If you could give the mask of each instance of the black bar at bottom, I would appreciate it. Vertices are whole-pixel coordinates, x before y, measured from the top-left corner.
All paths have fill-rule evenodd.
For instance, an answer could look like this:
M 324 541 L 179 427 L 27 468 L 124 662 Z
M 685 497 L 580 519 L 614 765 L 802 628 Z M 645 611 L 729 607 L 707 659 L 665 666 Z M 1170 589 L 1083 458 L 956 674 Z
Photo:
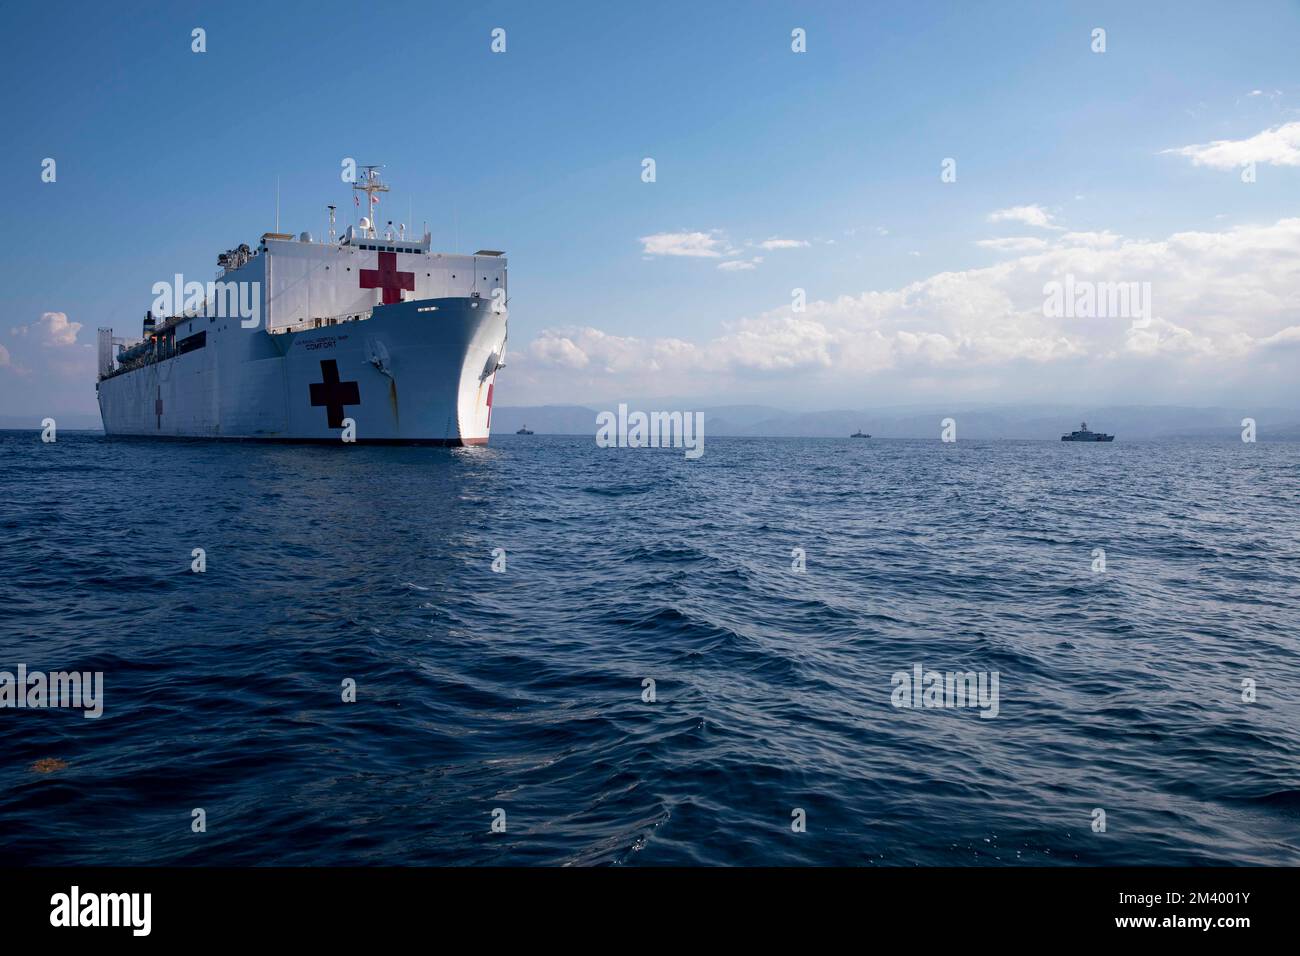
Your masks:
M 787 929 L 843 929 L 858 938 L 891 930 L 953 944 L 992 941 L 1022 932 L 1051 933 L 1047 939 L 1074 941 L 1081 938 L 1186 939 L 1194 936 L 1230 945 L 1262 931 L 1272 937 L 1296 925 L 1293 904 L 1298 870 L 1253 868 L 742 869 L 574 868 L 569 869 L 371 868 L 294 869 L 100 868 L 68 869 L 0 869 L 0 922 L 7 941 L 34 935 L 90 942 L 144 935 L 144 893 L 148 895 L 148 937 L 168 941 L 283 940 L 346 943 L 350 930 L 364 928 L 367 940 L 437 931 L 446 942 L 464 932 L 494 943 L 513 933 L 538 938 L 600 929 L 665 942 L 664 927 L 700 922 L 732 934 L 763 933 L 788 921 Z M 112 922 L 119 926 L 84 926 L 84 922 Z

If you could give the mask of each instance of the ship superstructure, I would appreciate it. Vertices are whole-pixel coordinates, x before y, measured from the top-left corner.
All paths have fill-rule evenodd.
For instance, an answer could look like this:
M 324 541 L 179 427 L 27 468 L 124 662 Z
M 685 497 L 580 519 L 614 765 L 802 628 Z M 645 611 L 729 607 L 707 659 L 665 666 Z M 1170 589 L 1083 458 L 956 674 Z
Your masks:
M 1094 432 L 1088 429 L 1086 422 L 1082 422 L 1079 430 L 1076 430 L 1062 436 L 1060 441 L 1079 442 L 1110 442 L 1114 440 L 1114 435 L 1096 432 Z
M 499 250 L 481 250 L 471 255 L 433 252 L 428 230 L 416 240 L 403 224 L 379 230 L 372 219 L 378 193 L 387 190 L 377 167 L 365 167 L 355 188 L 370 214 L 336 238 L 332 206 L 328 239 L 319 243 L 309 234 L 264 233 L 255 247 L 240 245 L 219 254 L 216 279 L 204 283 L 175 280 L 154 284 L 156 306 L 144 318 L 141 340 L 126 343 L 100 328 L 98 397 L 105 430 L 110 435 L 315 441 L 345 438 L 361 443 L 485 444 L 488 438 L 496 372 L 503 367 L 507 330 L 507 261 Z

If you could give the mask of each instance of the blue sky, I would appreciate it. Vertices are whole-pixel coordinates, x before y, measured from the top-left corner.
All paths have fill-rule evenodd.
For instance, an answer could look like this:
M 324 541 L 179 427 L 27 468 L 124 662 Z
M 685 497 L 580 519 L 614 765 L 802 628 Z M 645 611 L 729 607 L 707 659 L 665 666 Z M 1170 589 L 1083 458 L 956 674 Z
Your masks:
M 1289 161 L 1286 124 L 1300 121 L 1300 6 L 1295 3 L 860 3 L 452 4 L 10 4 L 0 53 L 6 93 L 0 112 L 12 239 L 0 266 L 6 302 L 0 324 L 0 402 L 8 415 L 93 410 L 93 329 L 104 324 L 134 335 L 154 283 L 177 272 L 207 280 L 219 251 L 274 228 L 277 176 L 282 229 L 324 234 L 326 202 L 352 213 L 339 161 L 384 163 L 392 187 L 383 218 L 428 220 L 438 249 L 505 248 L 511 259 L 511 355 L 500 382 L 501 404 L 655 397 L 697 402 L 756 401 L 790 408 L 855 407 L 926 400 L 1264 401 L 1300 405 L 1293 382 L 1300 318 L 1294 293 L 1300 165 Z M 1135 332 L 1124 325 L 1036 328 L 1042 281 L 1067 271 L 1104 281 L 1151 280 L 1161 325 Z M 1219 141 L 1232 156 L 1261 156 L 1253 184 L 1209 153 L 1169 152 Z M 808 311 L 790 315 L 791 289 L 806 289 Z M 207 30 L 207 53 L 191 53 L 192 28 Z M 940 162 L 956 158 L 957 182 L 940 182 Z M 57 160 L 57 182 L 40 182 L 43 158 Z M 807 30 L 807 53 L 791 52 L 793 28 Z M 642 158 L 655 158 L 657 182 L 641 182 Z M 494 27 L 506 29 L 506 53 L 489 50 Z M 1106 29 L 1106 53 L 1089 49 L 1094 27 Z M 1254 136 L 1282 129 L 1282 152 Z

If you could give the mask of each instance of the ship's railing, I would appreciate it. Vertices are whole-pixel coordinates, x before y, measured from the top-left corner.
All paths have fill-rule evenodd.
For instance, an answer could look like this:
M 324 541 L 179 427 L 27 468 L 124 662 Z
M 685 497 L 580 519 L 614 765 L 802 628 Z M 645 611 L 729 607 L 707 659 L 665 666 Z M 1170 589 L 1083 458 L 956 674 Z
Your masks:
M 289 325 L 273 327 L 267 330 L 270 334 L 278 334 L 303 331 L 337 325 L 349 322 L 369 320 L 374 310 L 358 311 L 335 316 L 309 318 Z

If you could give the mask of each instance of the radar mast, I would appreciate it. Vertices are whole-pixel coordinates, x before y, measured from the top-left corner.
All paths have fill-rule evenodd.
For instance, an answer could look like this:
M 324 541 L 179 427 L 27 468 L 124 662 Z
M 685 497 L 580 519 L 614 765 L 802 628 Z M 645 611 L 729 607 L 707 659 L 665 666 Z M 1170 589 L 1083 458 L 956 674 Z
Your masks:
M 365 222 L 369 224 L 365 230 L 367 238 L 377 238 L 375 227 L 374 207 L 379 201 L 375 194 L 389 191 L 389 187 L 383 183 L 379 171 L 384 166 L 380 165 L 362 165 L 363 174 L 360 181 L 353 184 L 353 190 L 366 192 L 367 198 Z

